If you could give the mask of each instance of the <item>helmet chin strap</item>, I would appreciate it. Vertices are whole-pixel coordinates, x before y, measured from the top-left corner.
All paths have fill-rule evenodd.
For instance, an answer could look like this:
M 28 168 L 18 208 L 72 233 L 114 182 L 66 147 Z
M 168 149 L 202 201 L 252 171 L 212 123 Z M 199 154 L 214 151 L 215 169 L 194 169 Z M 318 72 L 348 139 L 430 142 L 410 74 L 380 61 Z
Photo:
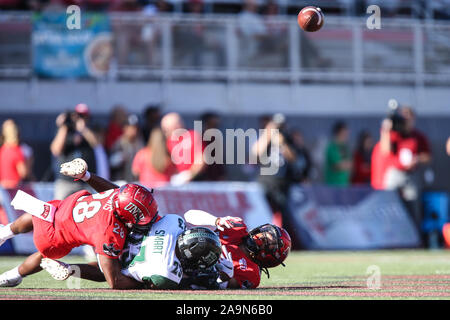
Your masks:
M 260 267 L 263 272 L 267 275 L 267 276 L 269 280 L 270 276 L 268 268 Z

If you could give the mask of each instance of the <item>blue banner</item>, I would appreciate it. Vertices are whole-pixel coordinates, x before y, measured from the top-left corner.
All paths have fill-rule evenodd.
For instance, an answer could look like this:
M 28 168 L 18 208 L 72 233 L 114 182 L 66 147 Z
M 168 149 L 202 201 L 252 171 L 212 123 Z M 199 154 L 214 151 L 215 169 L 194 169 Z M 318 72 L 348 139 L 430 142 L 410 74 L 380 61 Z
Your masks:
M 105 75 L 108 71 L 109 67 L 109 62 L 112 56 L 113 51 L 112 46 L 112 38 L 109 18 L 106 14 L 90 13 L 80 13 L 80 29 L 69 29 L 67 25 L 67 20 L 69 16 L 65 13 L 33 14 L 32 48 L 33 52 L 33 69 L 36 75 L 45 77 L 66 78 L 97 77 Z
M 292 222 L 296 231 L 294 235 L 304 248 L 313 250 L 358 249 L 410 248 L 420 246 L 421 242 L 418 231 L 397 193 L 393 191 L 376 191 L 368 187 L 359 187 L 337 188 L 322 186 L 293 186 L 290 190 L 288 204 Z

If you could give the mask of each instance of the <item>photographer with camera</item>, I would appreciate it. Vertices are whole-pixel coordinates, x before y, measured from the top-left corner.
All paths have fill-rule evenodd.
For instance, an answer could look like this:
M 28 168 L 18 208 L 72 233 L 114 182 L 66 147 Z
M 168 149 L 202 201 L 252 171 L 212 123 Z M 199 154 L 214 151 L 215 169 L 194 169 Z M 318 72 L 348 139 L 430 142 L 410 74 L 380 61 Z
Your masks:
M 391 110 L 389 116 L 382 122 L 380 134 L 380 141 L 373 153 L 372 162 L 375 167 L 372 177 L 372 184 L 376 189 L 395 190 L 399 190 L 401 196 L 408 208 L 418 226 L 420 226 L 422 217 L 421 208 L 421 197 L 424 181 L 424 169 L 431 161 L 431 151 L 429 143 L 425 135 L 415 128 L 415 123 L 416 117 L 412 108 L 407 106 L 398 108 L 398 103 L 394 100 L 390 100 L 389 105 Z
M 283 227 L 289 229 L 291 224 L 289 222 L 289 216 L 287 212 L 287 200 L 289 188 L 293 180 L 290 174 L 289 166 L 294 163 L 297 157 L 290 135 L 287 133 L 284 115 L 277 113 L 268 122 L 265 127 L 265 131 L 252 146 L 251 151 L 253 156 L 257 157 L 260 167 L 277 168 L 276 173 L 272 175 L 260 175 L 258 179 L 264 189 L 265 195 L 274 214 L 277 215 L 281 214 L 283 222 Z M 291 234 L 294 234 L 292 229 L 287 231 Z M 272 149 L 272 144 L 278 146 Z M 274 150 L 279 152 L 272 152 Z
M 90 114 L 87 104 L 78 104 L 73 111 L 64 112 L 57 117 L 56 122 L 57 128 L 57 133 L 50 146 L 51 153 L 57 160 L 57 167 L 59 168 L 61 164 L 69 161 L 75 158 L 83 158 L 88 164 L 89 168 L 96 168 L 95 154 L 94 149 L 98 143 L 97 139 L 93 132 L 89 129 L 88 124 Z M 55 199 L 64 199 L 69 195 L 84 188 L 83 182 L 73 182 L 73 179 L 62 175 L 58 173 L 55 182 Z

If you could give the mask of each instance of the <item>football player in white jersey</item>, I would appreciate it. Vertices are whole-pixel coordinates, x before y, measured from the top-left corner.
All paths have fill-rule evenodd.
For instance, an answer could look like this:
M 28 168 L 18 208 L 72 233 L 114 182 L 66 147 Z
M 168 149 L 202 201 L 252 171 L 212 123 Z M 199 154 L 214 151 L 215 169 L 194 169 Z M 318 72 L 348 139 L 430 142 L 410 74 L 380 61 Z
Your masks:
M 181 281 L 183 274 L 180 260 L 177 256 L 175 251 L 177 244 L 177 237 L 185 231 L 185 223 L 183 219 L 177 215 L 170 214 L 163 217 L 153 225 L 149 233 L 145 235 L 137 233 L 132 233 L 128 238 L 125 247 L 125 251 L 120 260 L 123 266 L 122 273 L 141 282 L 150 282 L 159 288 L 176 288 Z
M 220 256 L 222 251 L 219 237 L 208 228 L 198 227 L 186 230 L 184 219 L 174 214 L 169 214 L 164 216 L 154 224 L 148 233 L 133 232 L 127 237 L 124 252 L 120 258 L 122 265 L 122 273 L 138 281 L 142 285 L 136 288 L 156 289 L 203 288 L 215 288 L 216 283 L 219 273 L 214 267 Z M 101 281 L 100 269 L 86 269 L 85 265 L 69 265 L 57 260 L 43 259 L 41 265 L 55 280 L 64 280 L 72 275 L 91 280 Z M 208 274 L 207 278 L 210 285 L 201 282 L 202 274 Z M 76 266 L 82 270 L 80 274 L 75 274 Z M 199 274 L 201 279 L 196 279 Z
M 121 258 L 123 266 L 122 273 L 140 282 L 146 283 L 146 287 L 158 289 L 175 289 L 180 287 L 182 279 L 189 277 L 189 274 L 195 271 L 207 272 L 207 270 L 215 265 L 221 254 L 220 240 L 216 234 L 207 228 L 200 228 L 186 229 L 184 218 L 174 214 L 169 214 L 164 216 L 152 226 L 151 230 L 145 235 L 131 233 L 127 242 L 125 252 Z

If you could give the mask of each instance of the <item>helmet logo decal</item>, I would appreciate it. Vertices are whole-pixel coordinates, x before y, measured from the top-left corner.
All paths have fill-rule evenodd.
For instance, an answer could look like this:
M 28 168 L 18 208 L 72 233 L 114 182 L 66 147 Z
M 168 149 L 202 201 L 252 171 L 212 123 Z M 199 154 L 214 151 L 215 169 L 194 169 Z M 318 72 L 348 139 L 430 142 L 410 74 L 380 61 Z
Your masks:
M 128 211 L 130 213 L 135 217 L 136 221 L 143 219 L 143 214 L 142 212 L 134 203 L 130 202 L 124 207 L 124 210 Z

